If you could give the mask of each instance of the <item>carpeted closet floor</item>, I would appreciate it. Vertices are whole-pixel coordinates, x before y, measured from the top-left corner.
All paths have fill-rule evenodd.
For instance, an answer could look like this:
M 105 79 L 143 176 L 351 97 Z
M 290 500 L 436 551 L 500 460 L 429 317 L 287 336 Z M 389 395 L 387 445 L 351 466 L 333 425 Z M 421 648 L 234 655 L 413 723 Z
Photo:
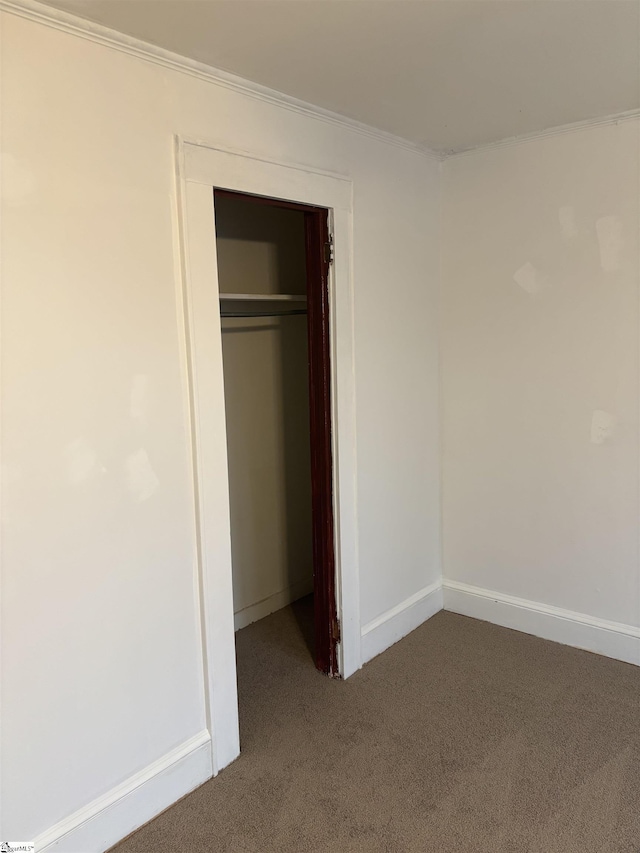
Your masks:
M 345 682 L 328 680 L 314 671 L 308 645 L 309 602 L 301 602 L 245 629 L 237 635 L 242 755 L 235 763 L 113 849 L 119 853 L 224 853 L 288 853 L 350 851 L 412 851 L 426 853 L 636 853 L 640 850 L 640 668 L 562 646 L 443 611 Z

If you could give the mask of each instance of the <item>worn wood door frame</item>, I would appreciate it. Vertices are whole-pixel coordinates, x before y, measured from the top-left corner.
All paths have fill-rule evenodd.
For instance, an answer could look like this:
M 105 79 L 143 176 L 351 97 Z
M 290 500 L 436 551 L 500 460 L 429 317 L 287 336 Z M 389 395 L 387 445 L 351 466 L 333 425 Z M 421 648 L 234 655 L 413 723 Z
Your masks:
M 309 372 L 309 417 L 311 456 L 311 483 L 314 614 L 314 655 L 317 668 L 328 675 L 339 676 L 337 653 L 340 632 L 335 593 L 335 571 L 331 400 L 331 372 L 329 290 L 329 275 L 333 252 L 329 224 L 329 210 L 286 200 L 235 192 L 226 189 L 214 188 L 214 206 L 219 198 L 241 199 L 244 203 L 297 211 L 303 215 L 306 266 L 307 317 Z
M 334 245 L 334 262 L 327 272 L 324 303 L 319 307 L 328 317 L 329 336 L 323 345 L 330 348 L 330 433 L 335 565 L 335 599 L 341 637 L 335 648 L 335 673 L 345 678 L 361 667 L 357 527 L 354 330 L 352 274 L 352 185 L 350 179 L 290 163 L 266 159 L 261 155 L 227 150 L 205 141 L 176 139 L 176 160 L 178 205 L 177 232 L 181 263 L 178 297 L 184 323 L 181 331 L 185 356 L 185 391 L 187 398 L 192 452 L 195 532 L 197 548 L 195 572 L 196 598 L 200 620 L 204 715 L 212 740 L 212 761 L 214 774 L 239 754 L 239 741 L 233 614 L 229 495 L 222 354 L 213 193 L 214 187 L 328 210 Z

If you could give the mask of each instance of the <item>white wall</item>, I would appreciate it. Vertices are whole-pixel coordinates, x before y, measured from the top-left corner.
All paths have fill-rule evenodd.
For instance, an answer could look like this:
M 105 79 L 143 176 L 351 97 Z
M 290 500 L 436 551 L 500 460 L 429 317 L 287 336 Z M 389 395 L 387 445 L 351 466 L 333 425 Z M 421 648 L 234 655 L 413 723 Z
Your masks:
M 3 791 L 3 837 L 31 839 L 110 791 L 201 732 L 205 724 L 196 595 L 194 513 L 187 417 L 186 376 L 178 312 L 179 274 L 176 245 L 173 134 L 178 133 L 270 158 L 350 174 L 354 183 L 354 260 L 361 618 L 366 625 L 439 578 L 437 279 L 438 164 L 412 151 L 3 12 L 2 19 L 2 353 Z
M 589 625 L 602 620 L 640 627 L 639 518 L 639 311 L 639 123 L 634 121 L 555 135 L 448 159 L 444 168 L 442 344 L 443 394 L 443 556 L 445 580 L 588 616 Z M 473 614 L 501 620 L 500 610 L 477 602 Z M 570 631 L 553 637 L 593 647 Z M 637 644 L 626 655 L 640 664 L 640 649 Z M 541 631 L 541 617 L 537 618 L 526 629 Z M 603 652 L 623 654 L 610 642 Z M 513 625 L 527 625 L 522 612 Z M 455 590 L 449 601 L 462 601 Z
M 311 515 L 311 473 L 308 381 L 307 323 L 303 314 L 291 317 L 231 318 L 222 321 L 222 339 L 228 455 L 235 626 L 237 630 L 313 591 L 313 565 Z M 306 265 L 304 213 L 218 197 L 215 208 L 219 291 L 230 293 L 306 293 Z

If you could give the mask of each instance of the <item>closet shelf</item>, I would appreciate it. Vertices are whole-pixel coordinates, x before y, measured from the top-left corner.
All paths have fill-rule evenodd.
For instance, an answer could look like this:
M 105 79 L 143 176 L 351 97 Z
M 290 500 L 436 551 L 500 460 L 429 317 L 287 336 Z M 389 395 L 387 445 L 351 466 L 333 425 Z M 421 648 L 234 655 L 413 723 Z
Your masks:
M 220 300 L 225 301 L 274 302 L 301 302 L 306 303 L 306 295 L 282 294 L 265 294 L 243 293 L 220 293 Z
M 224 293 L 220 293 L 221 317 L 225 318 L 281 316 L 297 315 L 306 313 L 306 295 L 284 294 Z

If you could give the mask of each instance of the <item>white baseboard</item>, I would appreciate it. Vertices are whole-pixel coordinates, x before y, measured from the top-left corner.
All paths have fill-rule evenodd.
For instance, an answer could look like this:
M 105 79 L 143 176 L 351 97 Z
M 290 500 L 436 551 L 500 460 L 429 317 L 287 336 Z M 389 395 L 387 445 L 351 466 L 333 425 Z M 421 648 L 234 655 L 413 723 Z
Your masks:
M 35 853 L 53 852 L 60 853 L 102 853 L 210 778 L 213 772 L 211 739 L 208 731 L 204 730 L 141 771 L 35 838 Z
M 261 619 L 303 597 L 313 592 L 313 579 L 293 583 L 286 588 L 254 604 L 248 606 L 234 613 L 234 622 L 235 632 L 252 623 Z
M 457 582 L 444 580 L 444 609 L 450 611 L 493 623 L 502 626 L 634 664 L 640 666 L 640 628 L 606 620 Z
M 436 582 L 420 591 L 365 625 L 362 629 L 361 651 L 363 664 L 369 661 L 397 642 L 443 608 L 443 599 L 441 582 Z

